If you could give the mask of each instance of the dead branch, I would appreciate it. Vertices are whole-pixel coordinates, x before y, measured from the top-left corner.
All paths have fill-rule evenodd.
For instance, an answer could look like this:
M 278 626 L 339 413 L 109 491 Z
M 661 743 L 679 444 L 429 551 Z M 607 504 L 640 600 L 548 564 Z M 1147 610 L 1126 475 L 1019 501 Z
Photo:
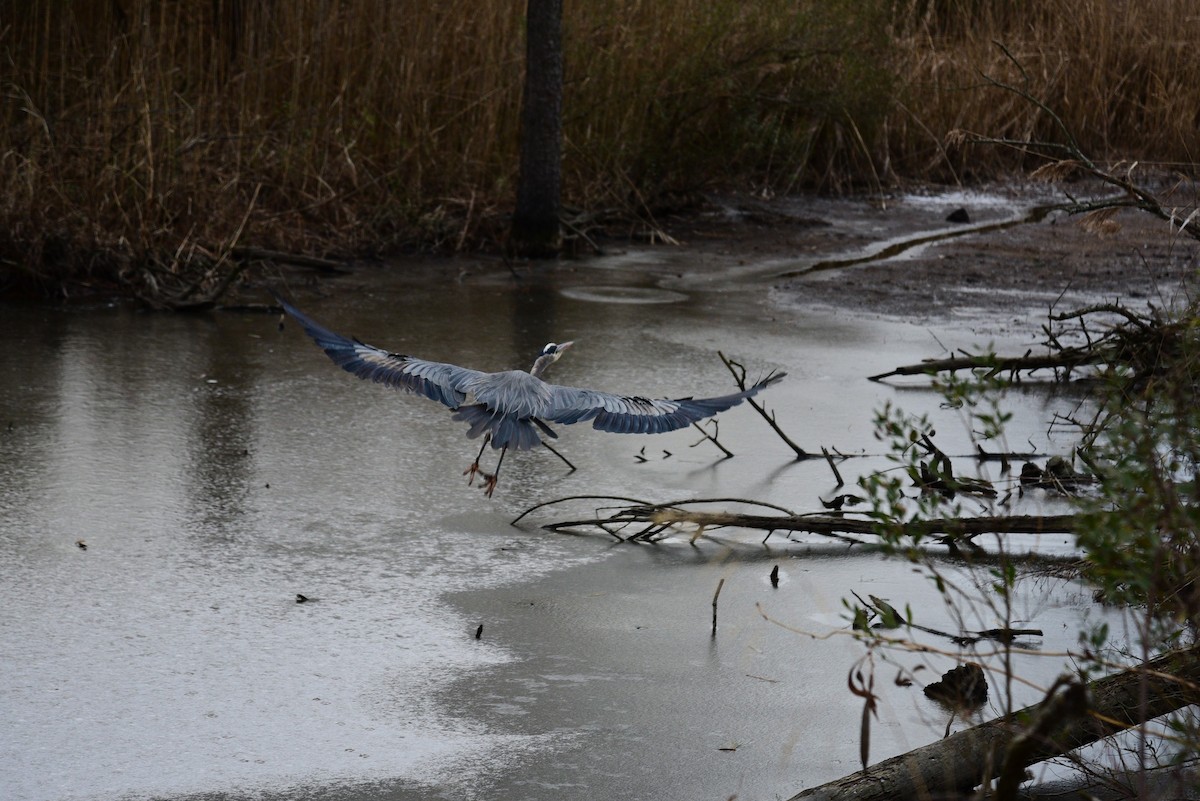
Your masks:
M 734 454 L 721 444 L 717 438 L 717 433 L 709 434 L 699 423 L 693 422 L 692 426 L 698 430 L 704 438 L 691 446 L 694 447 L 705 440 L 712 442 L 724 454 L 723 459 L 733 458 Z M 715 426 L 717 422 L 711 421 Z
M 1016 357 L 987 355 L 954 357 L 942 359 L 928 359 L 916 364 L 899 366 L 890 371 L 869 377 L 869 381 L 878 382 L 897 376 L 930 375 L 941 373 L 953 373 L 965 370 L 986 370 L 985 377 L 992 377 L 1006 373 L 1029 373 L 1045 369 L 1066 369 L 1104 363 L 1110 356 L 1090 349 L 1072 347 L 1057 352 L 1041 355 L 1027 355 Z
M 840 488 L 844 486 L 845 483 L 828 449 L 822 446 L 821 451 L 836 479 L 836 488 Z
M 937 518 L 894 523 L 882 523 L 876 520 L 835 515 L 815 514 L 780 516 L 757 515 L 723 512 L 690 511 L 666 506 L 652 507 L 636 507 L 624 510 L 631 518 L 645 517 L 647 521 L 678 526 L 684 524 L 707 528 L 733 527 L 777 531 L 795 531 L 827 536 L 851 534 L 876 536 L 889 528 L 898 529 L 902 534 L 915 537 L 937 536 L 943 539 L 972 538 L 986 533 L 1017 534 L 1069 533 L 1074 530 L 1075 515 L 990 516 L 957 518 Z
M 1039 629 L 1022 629 L 1007 627 L 994 628 L 981 631 L 963 631 L 956 634 L 935 629 L 912 622 L 884 600 L 869 594 L 870 601 L 864 599 L 851 589 L 851 593 L 864 608 L 871 611 L 879 618 L 879 622 L 871 624 L 871 628 L 884 629 L 894 629 L 903 626 L 936 636 L 945 638 L 957 645 L 972 645 L 982 640 L 992 640 L 1004 643 L 1012 643 L 1017 637 L 1030 636 L 1043 637 L 1043 631 Z
M 798 514 L 771 504 L 740 499 L 697 499 L 661 504 L 638 503 L 589 518 L 552 522 L 541 527 L 547 530 L 561 532 L 597 528 L 622 541 L 653 541 L 677 531 L 684 526 L 690 527 L 693 541 L 711 529 L 734 528 L 758 529 L 771 533 L 776 531 L 801 532 L 834 538 L 853 544 L 865 544 L 858 536 L 876 537 L 889 532 L 916 538 L 934 537 L 943 544 L 967 543 L 983 534 L 1025 534 L 1068 533 L 1074 531 L 1075 515 L 991 516 L 951 518 L 890 522 L 838 514 Z M 747 504 L 772 509 L 782 514 L 772 515 L 692 510 L 683 506 L 722 502 Z M 592 499 L 592 496 L 577 496 L 540 504 L 526 511 L 514 520 L 515 524 L 537 509 L 567 500 Z M 620 500 L 601 495 L 603 500 Z
M 786 445 L 794 451 L 797 460 L 816 458 L 815 454 L 810 454 L 791 440 L 783 431 L 776 421 L 773 413 L 769 413 L 754 398 L 747 398 L 747 402 L 758 412 Z M 746 382 L 746 370 L 744 366 L 726 357 L 720 350 L 718 354 L 722 361 L 733 376 L 736 383 L 740 390 L 745 391 L 747 387 Z
M 539 503 L 527 509 L 509 523 L 514 526 L 531 513 L 546 507 L 577 500 L 593 500 L 613 501 L 643 505 L 649 504 L 648 502 L 624 496 L 590 495 L 582 495 L 578 496 L 569 496 Z
M 1024 354 L 1020 356 L 968 355 L 929 360 L 904 366 L 870 377 L 873 382 L 896 376 L 952 373 L 962 370 L 976 370 L 989 378 L 1006 372 L 1015 380 L 1020 373 L 1028 374 L 1040 369 L 1055 369 L 1058 380 L 1066 380 L 1073 368 L 1096 366 L 1101 376 L 1113 376 L 1122 383 L 1124 396 L 1131 398 L 1140 394 L 1152 401 L 1154 381 L 1189 345 L 1187 338 L 1193 336 L 1185 322 L 1163 321 L 1156 313 L 1139 314 L 1119 304 L 1099 304 L 1051 316 L 1044 328 L 1046 353 L 1038 355 Z M 1094 439 L 1108 424 L 1107 410 L 1100 408 L 1091 422 L 1078 424 L 1088 440 Z M 1069 336 L 1084 342 L 1080 345 L 1065 345 L 1062 341 Z M 1102 322 L 1097 331 L 1093 318 L 1097 314 Z M 1053 325 L 1072 324 L 1063 330 L 1057 330 Z

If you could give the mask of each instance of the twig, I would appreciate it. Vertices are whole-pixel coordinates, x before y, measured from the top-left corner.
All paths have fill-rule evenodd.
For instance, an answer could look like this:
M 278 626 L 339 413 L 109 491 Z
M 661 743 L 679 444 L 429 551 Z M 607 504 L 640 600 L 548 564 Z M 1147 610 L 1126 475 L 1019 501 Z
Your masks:
M 828 449 L 822 446 L 821 450 L 836 479 L 836 488 L 844 487 L 844 481 Z
M 591 495 L 578 495 L 576 496 L 569 496 L 539 503 L 527 509 L 511 521 L 509 525 L 515 525 L 531 513 L 542 508 L 574 500 L 604 500 L 617 501 L 645 506 L 651 503 L 625 496 Z
M 724 577 L 719 580 L 712 602 L 712 627 L 711 636 L 715 638 L 717 630 L 718 599 L 725 582 Z
M 731 458 L 735 455 L 721 444 L 714 435 L 710 435 L 699 423 L 693 421 L 692 426 L 698 430 L 705 438 L 710 441 L 725 454 L 723 458 Z M 693 446 L 700 443 L 695 443 Z M 713 421 L 715 426 L 715 421 Z
M 983 639 L 1009 643 L 1021 636 L 1044 636 L 1043 631 L 1039 629 L 1021 629 L 1006 627 L 995 628 L 982 631 L 963 632 L 959 634 L 954 634 L 918 624 L 909 620 L 887 602 L 869 594 L 870 601 L 865 600 L 852 589 L 851 594 L 866 608 L 875 612 L 882 621 L 873 627 L 889 629 L 904 626 L 936 636 L 945 638 L 957 645 L 971 645 Z

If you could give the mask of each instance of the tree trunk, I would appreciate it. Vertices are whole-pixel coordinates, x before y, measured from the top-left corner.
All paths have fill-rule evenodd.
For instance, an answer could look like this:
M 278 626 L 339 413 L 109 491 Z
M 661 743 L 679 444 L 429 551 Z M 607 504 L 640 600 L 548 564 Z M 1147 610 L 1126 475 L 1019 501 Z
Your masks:
M 516 207 L 512 223 L 511 238 L 513 249 L 523 255 L 542 257 L 557 254 L 560 233 L 559 214 L 561 179 L 563 64 L 562 41 L 562 0 L 528 0 L 526 25 L 527 37 L 526 69 L 521 116 L 520 163 Z
M 1087 684 L 1086 702 L 1079 686 L 1005 717 L 968 729 L 824 785 L 801 792 L 789 801 L 900 801 L 963 796 L 991 776 L 1010 777 L 1027 766 L 1067 752 L 1137 724 L 1200 701 L 1200 648 L 1196 647 L 1158 657 L 1144 665 Z

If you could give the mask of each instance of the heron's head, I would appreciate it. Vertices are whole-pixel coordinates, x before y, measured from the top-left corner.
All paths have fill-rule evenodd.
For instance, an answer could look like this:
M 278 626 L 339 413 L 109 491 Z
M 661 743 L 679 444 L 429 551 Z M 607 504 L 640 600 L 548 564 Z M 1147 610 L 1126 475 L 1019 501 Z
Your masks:
M 569 341 L 564 343 L 548 343 L 543 349 L 530 372 L 535 376 L 540 377 L 543 372 L 552 364 L 558 360 L 563 354 L 567 350 L 573 345 L 573 341 Z
M 573 345 L 573 341 L 569 341 L 564 343 L 549 343 L 544 347 L 541 356 L 551 355 L 556 360 L 568 349 Z

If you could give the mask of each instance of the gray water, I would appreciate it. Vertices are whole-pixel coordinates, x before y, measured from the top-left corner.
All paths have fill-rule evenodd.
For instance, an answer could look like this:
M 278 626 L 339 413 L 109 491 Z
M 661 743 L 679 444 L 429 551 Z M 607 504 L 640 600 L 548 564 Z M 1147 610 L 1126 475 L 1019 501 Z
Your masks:
M 0 307 L 0 463 L 0 796 L 7 799 L 216 798 L 776 798 L 856 770 L 861 702 L 846 691 L 846 674 L 865 651 L 841 631 L 850 589 L 913 605 L 925 625 L 989 627 L 1001 622 L 982 605 L 957 622 L 928 581 L 907 564 L 805 538 L 726 530 L 690 545 L 684 535 L 654 546 L 544 532 L 537 524 L 590 512 L 601 500 L 546 510 L 516 528 L 509 521 L 534 503 L 575 495 L 620 495 L 656 501 L 705 497 L 754 498 L 809 512 L 838 491 L 824 460 L 799 462 L 747 406 L 721 415 L 719 437 L 738 456 L 725 460 L 693 430 L 652 437 L 607 435 L 583 426 L 561 427 L 556 445 L 578 470 L 545 451 L 508 454 L 493 500 L 461 475 L 477 448 L 445 409 L 427 400 L 361 382 L 335 368 L 294 325 L 252 312 L 173 317 L 104 305 L 85 309 Z M 504 269 L 484 264 L 339 278 L 327 299 L 295 286 L 297 304 L 330 327 L 394 351 L 491 370 L 526 367 L 546 341 L 577 340 L 549 377 L 559 383 L 656 396 L 726 394 L 733 387 L 716 351 L 738 358 L 754 376 L 782 368 L 790 378 L 763 396 L 793 439 L 804 446 L 878 455 L 871 414 L 887 399 L 939 417 L 943 449 L 971 449 L 964 430 L 931 392 L 872 384 L 863 377 L 938 352 L 938 341 L 972 334 L 816 313 L 772 299 L 766 288 L 705 274 L 689 285 L 683 254 L 665 292 L 645 268 L 662 257 L 632 252 L 568 266 L 516 284 Z M 872 738 L 873 761 L 938 738 L 947 720 L 918 690 L 891 682 L 902 665 L 931 682 L 953 659 L 901 654 L 875 660 L 881 713 Z M 1051 653 L 1070 647 L 1089 606 L 1085 589 L 1047 578 L 1024 585 L 1013 614 L 1047 633 L 1031 645 Z M 1013 448 L 1063 449 L 1046 434 L 1050 414 L 1074 401 L 1036 392 L 1013 395 Z M 1062 537 L 1026 538 L 1016 546 L 1059 555 L 1072 549 Z M 1064 660 L 1028 657 L 1025 675 L 1051 680 Z M 847 479 L 885 463 L 869 457 L 842 464 Z M 710 637 L 713 592 L 723 578 L 718 635 Z M 1039 698 L 1036 688 L 1014 687 L 1014 704 Z M 1024 498 L 1008 511 L 1041 510 L 1040 499 Z M 767 575 L 778 564 L 783 581 L 773 589 Z

